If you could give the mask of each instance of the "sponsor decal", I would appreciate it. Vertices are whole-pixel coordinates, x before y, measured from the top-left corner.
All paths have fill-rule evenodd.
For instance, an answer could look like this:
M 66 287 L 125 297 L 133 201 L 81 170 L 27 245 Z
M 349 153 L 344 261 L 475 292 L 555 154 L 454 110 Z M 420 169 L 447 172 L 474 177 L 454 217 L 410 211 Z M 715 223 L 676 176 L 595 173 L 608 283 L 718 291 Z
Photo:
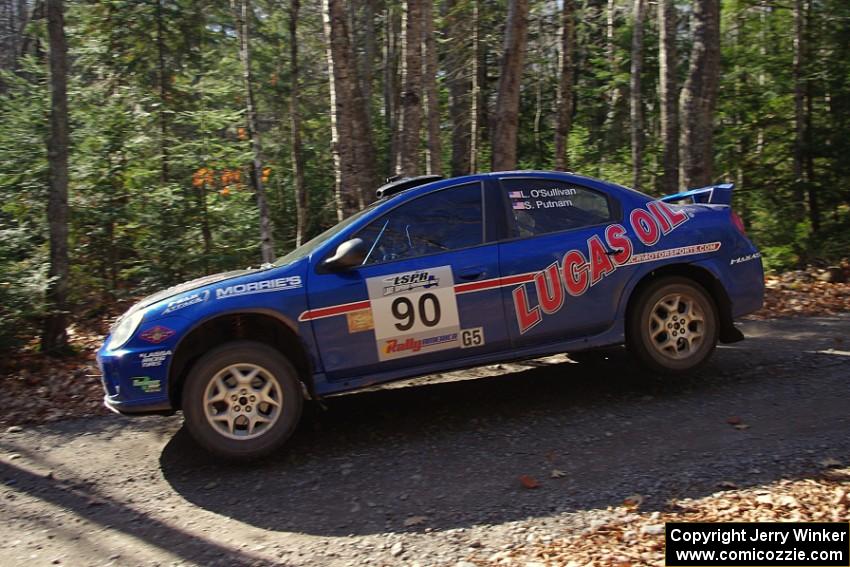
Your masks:
M 433 287 L 439 286 L 439 278 L 435 274 L 428 270 L 390 276 L 383 279 L 384 286 L 383 295 L 388 296 L 398 293 L 402 293 L 418 289 L 427 289 Z
M 760 258 L 760 252 L 756 252 L 754 253 L 736 258 L 732 258 L 730 261 L 730 265 L 748 262 Z
M 161 381 L 153 379 L 150 377 L 144 376 L 146 377 L 132 377 L 132 385 L 137 388 L 141 389 L 145 393 L 155 393 L 161 391 Z
M 349 333 L 355 333 L 374 329 L 374 324 L 371 309 L 365 309 L 346 313 L 347 324 Z
M 289 276 L 280 278 L 227 286 L 222 288 L 216 289 L 216 299 L 222 299 L 252 294 L 273 292 L 294 289 L 302 287 L 302 281 L 300 276 Z
M 155 367 L 160 367 L 167 358 L 172 354 L 172 350 L 161 350 L 157 351 L 149 352 L 139 354 L 140 363 L 142 368 Z
M 464 349 L 482 346 L 485 344 L 484 331 L 483 327 L 476 327 L 478 328 L 462 329 L 460 335 L 460 348 Z
M 196 292 L 186 296 L 171 301 L 167 304 L 166 308 L 162 313 L 163 315 L 200 303 L 206 302 L 210 295 L 210 290 L 205 290 L 201 292 Z
M 454 345 L 458 340 L 458 333 L 447 334 L 420 338 L 409 337 L 405 339 L 396 339 L 396 338 L 385 340 L 382 349 L 385 355 L 412 353 L 419 353 L 421 350 L 449 343 Z
M 722 246 L 720 242 L 703 243 L 676 248 L 634 254 L 635 246 L 623 225 L 614 224 L 606 227 L 603 235 L 593 235 L 587 239 L 585 248 L 568 250 L 560 262 L 555 262 L 543 270 L 532 274 L 530 279 L 519 275 L 515 276 L 519 285 L 512 290 L 513 303 L 520 333 L 525 333 L 540 323 L 545 315 L 557 313 L 565 304 L 566 296 L 579 297 L 620 267 L 674 257 L 693 255 L 717 251 Z M 660 201 L 649 203 L 646 209 L 634 209 L 629 216 L 630 226 L 638 239 L 644 246 L 653 246 L 663 237 L 689 220 L 687 213 Z M 527 287 L 532 284 L 536 292 L 537 304 L 532 304 Z
M 159 325 L 157 325 L 142 332 L 139 336 L 144 341 L 154 344 L 158 344 L 166 340 L 175 334 L 175 330 Z
M 721 246 L 721 242 L 711 242 L 686 246 L 677 248 L 653 251 L 635 255 L 631 258 L 628 264 L 636 264 L 660 260 L 672 257 L 676 257 L 692 255 L 713 252 L 719 250 Z

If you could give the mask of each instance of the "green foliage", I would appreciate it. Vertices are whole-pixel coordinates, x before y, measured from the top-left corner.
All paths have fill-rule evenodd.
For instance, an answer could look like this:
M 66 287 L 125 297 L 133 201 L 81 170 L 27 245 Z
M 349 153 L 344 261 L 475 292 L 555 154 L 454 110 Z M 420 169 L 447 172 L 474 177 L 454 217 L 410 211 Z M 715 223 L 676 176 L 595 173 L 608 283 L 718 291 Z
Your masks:
M 258 213 L 249 181 L 250 147 L 244 131 L 244 88 L 229 0 L 71 0 L 66 3 L 70 62 L 69 95 L 71 114 L 70 174 L 72 303 L 75 314 L 100 314 L 106 305 L 199 275 L 258 263 Z M 722 0 L 722 74 L 715 121 L 715 181 L 735 181 L 734 208 L 741 214 L 769 269 L 786 269 L 810 261 L 829 262 L 850 251 L 850 70 L 850 4 L 844 0 L 811 0 L 805 82 L 811 113 L 806 180 L 794 179 L 793 15 L 790 6 L 754 0 Z M 37 46 L 0 80 L 0 349 L 36 332 L 45 282 L 47 177 L 46 142 L 50 113 L 43 21 L 35 20 L 26 31 Z M 625 184 L 631 183 L 629 79 L 633 25 L 630 0 L 607 2 L 575 1 L 574 110 L 568 155 L 571 170 Z M 290 72 L 288 4 L 272 0 L 253 0 L 251 49 L 265 180 L 278 254 L 284 254 L 295 242 L 295 213 L 289 131 Z M 301 115 L 310 234 L 316 234 L 335 222 L 327 63 L 320 1 L 303 1 L 298 21 Z M 531 6 L 519 115 L 519 168 L 552 168 L 557 97 L 560 3 L 534 0 Z M 389 9 L 399 11 L 400 3 L 387 1 L 372 2 L 374 26 L 365 26 L 366 4 L 351 2 L 352 31 L 359 73 L 364 70 L 367 39 L 375 40 L 370 106 L 380 174 L 391 175 L 391 134 L 384 111 L 383 51 Z M 481 172 L 490 169 L 490 120 L 495 106 L 507 6 L 505 0 L 479 0 L 480 128 L 478 162 Z M 654 3 L 649 4 L 644 32 L 642 94 L 645 116 L 643 186 L 657 195 L 662 171 L 658 95 L 658 35 Z M 435 13 L 440 66 L 437 80 L 442 111 L 443 164 L 450 162 L 454 125 L 448 122 L 451 55 L 461 52 L 467 80 L 472 70 L 472 37 L 450 38 L 444 33 L 448 1 L 436 0 Z M 679 0 L 678 83 L 684 83 L 691 43 L 688 22 L 691 0 Z M 454 0 L 452 12 L 470 20 L 473 6 L 469 0 Z M 810 193 L 822 213 L 815 228 Z M 613 35 L 607 38 L 608 6 L 612 6 Z M 808 190 L 801 203 L 794 187 Z

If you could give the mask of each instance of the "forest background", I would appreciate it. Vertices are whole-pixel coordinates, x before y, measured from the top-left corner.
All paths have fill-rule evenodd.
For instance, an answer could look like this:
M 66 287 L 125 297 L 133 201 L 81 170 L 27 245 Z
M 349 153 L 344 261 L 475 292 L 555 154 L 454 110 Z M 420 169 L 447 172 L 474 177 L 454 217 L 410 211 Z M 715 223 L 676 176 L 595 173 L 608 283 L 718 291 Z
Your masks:
M 735 182 L 734 204 L 770 270 L 780 271 L 811 263 L 835 263 L 850 247 L 850 2 L 833 0 L 0 0 L 0 351 L 38 344 L 48 352 L 63 352 L 73 322 L 102 318 L 131 298 L 199 275 L 268 262 L 373 200 L 374 189 L 389 175 L 460 175 L 476 171 L 559 168 L 606 179 L 658 195 L 717 182 Z

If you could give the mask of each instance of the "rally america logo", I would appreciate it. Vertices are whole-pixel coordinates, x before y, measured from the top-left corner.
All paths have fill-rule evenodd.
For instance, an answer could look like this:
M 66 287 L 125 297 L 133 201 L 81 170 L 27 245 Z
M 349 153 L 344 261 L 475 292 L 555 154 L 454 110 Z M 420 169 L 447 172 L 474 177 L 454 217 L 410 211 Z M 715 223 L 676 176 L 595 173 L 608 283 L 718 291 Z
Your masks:
M 439 285 L 439 278 L 427 271 L 421 271 L 397 276 L 386 277 L 382 280 L 383 286 L 383 296 L 387 296 L 417 289 L 427 289 Z

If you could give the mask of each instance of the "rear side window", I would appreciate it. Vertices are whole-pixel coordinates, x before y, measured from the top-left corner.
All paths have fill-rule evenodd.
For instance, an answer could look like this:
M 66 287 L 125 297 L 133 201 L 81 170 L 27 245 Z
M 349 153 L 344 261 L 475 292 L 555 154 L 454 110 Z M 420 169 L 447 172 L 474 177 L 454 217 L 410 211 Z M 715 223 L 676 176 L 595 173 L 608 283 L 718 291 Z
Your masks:
M 608 197 L 603 193 L 572 184 L 557 181 L 526 178 L 509 178 L 501 180 L 500 185 L 508 203 L 509 219 L 515 236 L 526 237 L 602 224 L 614 220 Z
M 483 244 L 483 228 L 481 184 L 476 182 L 430 193 L 399 206 L 371 223 L 357 234 L 371 249 L 363 264 L 375 264 L 465 248 Z

